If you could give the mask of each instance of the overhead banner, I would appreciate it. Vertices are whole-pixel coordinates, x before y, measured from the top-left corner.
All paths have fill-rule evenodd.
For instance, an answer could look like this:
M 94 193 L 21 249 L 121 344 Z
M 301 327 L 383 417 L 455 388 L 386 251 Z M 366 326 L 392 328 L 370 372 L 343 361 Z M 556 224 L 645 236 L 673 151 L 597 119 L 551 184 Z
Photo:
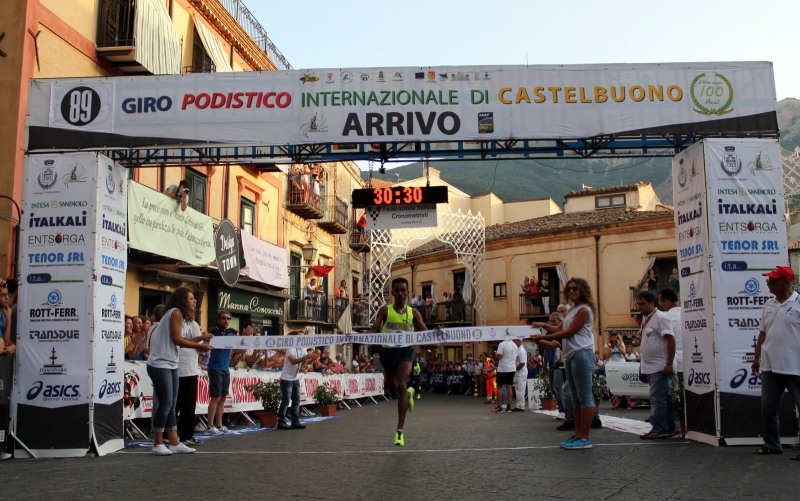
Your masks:
M 97 153 L 72 153 L 26 157 L 23 202 L 24 217 L 21 227 L 18 341 L 18 390 L 15 413 L 16 432 L 22 442 L 38 456 L 51 457 L 83 456 L 94 441 L 100 455 L 122 448 L 121 404 L 122 371 L 105 371 L 114 352 L 121 361 L 123 354 L 124 287 L 126 268 L 126 236 L 125 169 Z M 27 456 L 26 451 L 17 449 L 18 455 Z
M 717 384 L 719 389 L 720 433 L 728 444 L 762 444 L 763 428 L 760 411 L 761 379 L 751 372 L 763 308 L 767 301 L 773 297 L 769 292 L 763 274 L 778 265 L 789 266 L 780 150 L 776 140 L 747 139 L 743 140 L 706 140 L 704 150 L 709 199 L 713 202 L 709 205 L 711 270 L 714 289 L 714 322 L 717 359 Z M 788 405 L 781 411 L 782 436 L 795 436 L 797 427 L 794 410 Z
M 215 261 L 214 232 L 212 218 L 189 207 L 182 211 L 179 201 L 129 179 L 128 184 L 128 228 L 130 245 L 133 248 L 172 258 L 198 266 L 205 266 Z
M 29 150 L 56 148 L 99 148 L 202 143 L 266 145 L 280 146 L 315 143 L 354 143 L 440 141 L 475 141 L 577 139 L 606 135 L 712 133 L 717 134 L 778 133 L 773 67 L 767 62 L 736 63 L 543 66 L 461 66 L 333 69 L 170 75 L 142 77 L 32 80 L 29 101 Z
M 706 193 L 705 167 L 702 143 L 697 143 L 673 158 L 673 198 L 678 257 L 678 267 L 680 271 L 681 310 L 685 399 L 687 430 L 690 438 L 713 444 L 717 443 L 716 379 L 715 366 L 711 276 L 709 272 L 708 201 Z
M 245 264 L 241 271 L 245 275 L 258 281 L 275 287 L 288 288 L 289 284 L 288 268 L 286 262 L 286 250 L 282 248 L 262 240 L 242 230 L 241 235 L 242 248 L 244 256 Z

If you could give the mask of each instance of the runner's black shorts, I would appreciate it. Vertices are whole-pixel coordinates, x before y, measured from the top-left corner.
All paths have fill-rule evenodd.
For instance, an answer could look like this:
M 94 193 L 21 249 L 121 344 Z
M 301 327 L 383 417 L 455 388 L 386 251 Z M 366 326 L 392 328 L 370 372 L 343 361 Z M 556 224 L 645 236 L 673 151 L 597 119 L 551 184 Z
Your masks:
M 409 346 L 410 347 L 400 347 L 394 348 L 382 347 L 380 351 L 380 361 L 384 368 L 385 373 L 386 372 L 396 373 L 401 362 L 413 362 L 413 347 Z
M 514 378 L 515 372 L 497 372 L 497 380 L 496 382 L 498 386 L 507 385 L 514 385 Z

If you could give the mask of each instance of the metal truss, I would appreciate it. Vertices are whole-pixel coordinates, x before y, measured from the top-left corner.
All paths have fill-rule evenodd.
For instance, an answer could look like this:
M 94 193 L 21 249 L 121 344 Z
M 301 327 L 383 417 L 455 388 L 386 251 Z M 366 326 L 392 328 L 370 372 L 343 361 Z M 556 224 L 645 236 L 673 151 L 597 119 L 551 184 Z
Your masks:
M 139 167 L 169 165 L 205 165 L 211 163 L 284 164 L 354 160 L 371 160 L 385 163 L 410 161 L 422 159 L 434 159 L 438 161 L 482 159 L 613 158 L 626 158 L 672 156 L 699 140 L 701 136 L 683 135 L 638 135 L 634 136 L 612 136 L 573 140 L 539 140 L 511 139 L 500 141 L 487 141 L 364 143 L 329 143 L 286 145 L 256 145 L 204 144 L 162 148 L 134 148 L 99 149 L 106 155 L 126 166 Z
M 451 247 L 458 263 L 468 270 L 465 277 L 472 287 L 473 295 L 472 303 L 479 320 L 475 324 L 486 325 L 485 258 L 485 220 L 481 214 L 473 215 L 470 211 L 464 215 L 460 210 L 456 213 L 449 211 L 438 213 L 438 223 L 436 227 L 395 230 L 371 230 L 369 289 L 369 324 L 373 323 L 380 308 L 389 301 L 387 285 L 390 281 L 392 265 L 396 262 L 406 258 L 412 242 L 420 240 L 437 240 Z
M 783 175 L 784 198 L 788 198 L 795 195 L 800 194 L 800 153 L 781 149 L 781 160 Z

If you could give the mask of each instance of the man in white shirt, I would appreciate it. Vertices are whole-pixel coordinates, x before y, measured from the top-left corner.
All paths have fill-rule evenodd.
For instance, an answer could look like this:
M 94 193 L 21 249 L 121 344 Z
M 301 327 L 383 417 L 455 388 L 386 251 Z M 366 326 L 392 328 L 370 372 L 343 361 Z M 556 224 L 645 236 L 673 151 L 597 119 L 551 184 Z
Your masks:
M 513 341 L 517 348 L 516 371 L 514 377 L 514 384 L 516 396 L 516 406 L 511 412 L 525 412 L 525 397 L 527 382 L 527 354 L 525 349 L 522 345 L 522 339 L 514 339 Z
M 499 395 L 505 391 L 508 405 L 504 403 L 502 398 L 497 398 L 497 406 L 494 412 L 511 411 L 507 408 L 510 406 L 516 369 L 516 362 L 518 355 L 518 349 L 516 344 L 511 340 L 505 340 L 499 345 L 494 357 L 498 361 L 497 376 L 497 390 Z
M 650 400 L 651 404 L 650 423 L 653 427 L 651 431 L 641 436 L 642 439 L 660 439 L 670 437 L 675 434 L 675 425 L 673 415 L 669 380 L 674 371 L 673 364 L 675 353 L 675 340 L 669 315 L 656 309 L 656 297 L 652 292 L 644 290 L 638 293 L 636 299 L 636 305 L 642 316 L 642 321 L 640 333 L 641 341 L 640 353 L 641 357 L 640 371 L 647 376 L 650 388 Z
M 763 275 L 768 277 L 767 284 L 769 290 L 775 297 L 767 302 L 762 312 L 761 325 L 752 368 L 753 374 L 762 378 L 761 410 L 764 427 L 764 445 L 755 452 L 760 455 L 779 454 L 783 451 L 780 438 L 779 408 L 784 393 L 787 389 L 794 401 L 796 408 L 800 408 L 800 296 L 792 290 L 792 284 L 796 276 L 790 267 L 778 266 L 772 271 Z M 800 455 L 791 459 L 800 461 Z
M 299 372 L 302 365 L 318 358 L 318 356 L 314 350 L 307 352 L 306 348 L 291 348 L 286 350 L 286 354 L 280 380 L 281 396 L 281 402 L 279 407 L 278 416 L 279 422 L 277 427 L 282 430 L 299 429 L 304 429 L 305 425 L 301 424 L 299 420 L 300 404 L 300 395 Z M 292 335 L 303 335 L 304 331 L 296 331 L 289 334 Z M 287 410 L 290 410 L 287 417 Z

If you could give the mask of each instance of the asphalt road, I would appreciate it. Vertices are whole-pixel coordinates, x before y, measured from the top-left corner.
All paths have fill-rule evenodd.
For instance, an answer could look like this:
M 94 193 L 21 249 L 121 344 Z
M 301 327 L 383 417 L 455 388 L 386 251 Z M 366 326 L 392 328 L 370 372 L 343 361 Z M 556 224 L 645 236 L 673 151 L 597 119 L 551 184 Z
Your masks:
M 304 430 L 270 431 L 210 440 L 193 455 L 154 457 L 146 451 L 128 450 L 101 458 L 16 460 L 0 462 L 0 491 L 5 499 L 91 499 L 122 495 L 123 499 L 359 499 L 458 500 L 484 499 L 589 500 L 797 500 L 800 496 L 800 462 L 789 461 L 797 452 L 761 457 L 753 455 L 754 447 L 719 448 L 678 439 L 653 442 L 639 440 L 636 435 L 606 429 L 592 430 L 593 450 L 563 451 L 556 445 L 570 436 L 569 432 L 556 432 L 553 418 L 532 413 L 491 414 L 480 398 L 426 394 L 406 422 L 406 448 L 391 446 L 396 420 L 396 407 L 393 401 L 340 412 L 338 418 L 311 424 Z M 646 411 L 617 411 L 617 416 L 642 418 Z

